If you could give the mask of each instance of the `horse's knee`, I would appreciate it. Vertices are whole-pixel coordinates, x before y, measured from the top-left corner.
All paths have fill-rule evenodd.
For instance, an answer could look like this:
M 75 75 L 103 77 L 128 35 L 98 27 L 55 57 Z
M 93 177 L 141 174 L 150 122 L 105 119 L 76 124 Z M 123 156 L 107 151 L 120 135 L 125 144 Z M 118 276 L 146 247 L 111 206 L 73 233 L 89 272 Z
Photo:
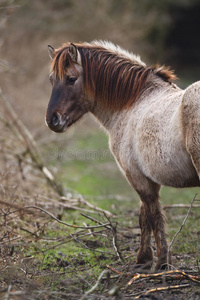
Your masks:
M 151 214 L 148 208 L 145 204 L 142 203 L 139 214 L 139 223 L 141 230 L 143 230 L 147 232 L 151 232 L 152 230 L 152 219 Z

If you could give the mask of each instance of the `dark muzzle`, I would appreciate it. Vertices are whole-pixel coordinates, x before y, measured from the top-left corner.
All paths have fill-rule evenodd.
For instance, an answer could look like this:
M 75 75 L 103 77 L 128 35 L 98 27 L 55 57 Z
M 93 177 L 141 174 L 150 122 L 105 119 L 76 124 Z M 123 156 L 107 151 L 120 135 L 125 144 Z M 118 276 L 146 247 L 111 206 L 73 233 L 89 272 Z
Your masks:
M 62 117 L 59 113 L 55 113 L 51 116 L 53 117 L 48 121 L 47 120 L 47 125 L 48 125 L 50 129 L 56 132 L 63 132 L 65 129 L 67 125 L 68 117 L 64 116 L 64 118 L 62 118 Z

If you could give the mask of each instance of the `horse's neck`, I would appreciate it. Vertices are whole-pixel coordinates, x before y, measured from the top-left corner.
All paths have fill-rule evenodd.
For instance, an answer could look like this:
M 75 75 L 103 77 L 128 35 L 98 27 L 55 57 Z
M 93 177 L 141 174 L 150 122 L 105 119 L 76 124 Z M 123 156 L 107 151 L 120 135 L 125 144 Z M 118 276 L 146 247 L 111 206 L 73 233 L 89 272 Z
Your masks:
M 109 109 L 106 109 L 100 105 L 97 105 L 92 112 L 93 114 L 97 119 L 103 126 L 106 130 L 106 131 L 110 132 L 112 129 L 114 127 L 121 116 L 122 114 L 122 112 L 117 111 L 113 111 Z
M 135 105 L 138 106 L 138 104 L 144 101 L 147 101 L 147 105 L 148 105 L 149 99 L 152 98 L 166 99 L 167 96 L 180 90 L 177 86 L 168 82 L 166 82 L 154 75 L 152 75 L 147 82 L 145 87 L 141 92 L 140 96 L 139 97 L 136 101 L 132 108 L 119 110 L 117 111 L 106 108 L 101 105 L 101 103 L 97 103 L 92 112 L 94 115 L 109 133 L 110 132 L 117 127 L 119 131 L 119 124 L 123 123 L 129 118 L 129 114 L 133 114 L 134 109 Z M 157 96 L 160 95 L 160 97 Z

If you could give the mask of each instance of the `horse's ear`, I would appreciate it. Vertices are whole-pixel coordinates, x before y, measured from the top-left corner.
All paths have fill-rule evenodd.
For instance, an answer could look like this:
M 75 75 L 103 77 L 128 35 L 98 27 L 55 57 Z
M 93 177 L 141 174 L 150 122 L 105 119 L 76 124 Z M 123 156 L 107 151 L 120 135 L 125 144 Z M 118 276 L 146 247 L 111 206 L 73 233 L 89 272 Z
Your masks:
M 52 61 L 55 56 L 55 50 L 52 46 L 48 45 L 48 48 L 50 59 L 51 57 Z
M 69 54 L 73 62 L 77 63 L 78 51 L 76 46 L 72 43 L 71 43 L 69 47 Z

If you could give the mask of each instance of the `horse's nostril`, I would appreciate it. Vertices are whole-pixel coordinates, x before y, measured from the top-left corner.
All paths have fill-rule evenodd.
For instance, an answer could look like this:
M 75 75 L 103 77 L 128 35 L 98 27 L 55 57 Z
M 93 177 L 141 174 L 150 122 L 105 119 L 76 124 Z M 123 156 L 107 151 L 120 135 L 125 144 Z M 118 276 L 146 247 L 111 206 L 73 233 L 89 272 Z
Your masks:
M 57 126 L 60 122 L 60 115 L 58 114 L 54 114 L 51 121 L 52 125 Z

